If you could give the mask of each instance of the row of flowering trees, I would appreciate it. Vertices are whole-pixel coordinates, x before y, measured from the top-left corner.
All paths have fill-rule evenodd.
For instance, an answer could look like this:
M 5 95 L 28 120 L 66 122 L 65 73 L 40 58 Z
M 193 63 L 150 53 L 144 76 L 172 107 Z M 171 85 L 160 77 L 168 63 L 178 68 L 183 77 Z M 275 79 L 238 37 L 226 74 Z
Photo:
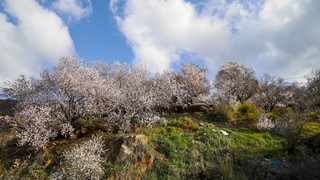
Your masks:
M 267 112 L 271 111 L 278 105 L 292 106 L 302 109 L 306 108 L 304 95 L 309 92 L 318 98 L 319 90 L 319 72 L 315 71 L 309 79 L 308 87 L 302 87 L 286 83 L 284 79 L 267 74 L 257 79 L 253 70 L 235 62 L 228 62 L 220 68 L 212 85 L 206 75 L 207 69 L 193 64 L 183 64 L 180 71 L 167 71 L 151 76 L 143 65 L 136 65 L 132 66 L 118 62 L 110 65 L 100 62 L 96 62 L 85 64 L 79 59 L 75 57 L 65 57 L 52 69 L 43 71 L 38 78 L 28 78 L 22 75 L 15 81 L 7 83 L 1 92 L 6 96 L 17 101 L 16 114 L 14 120 L 17 125 L 19 141 L 21 145 L 28 143 L 36 147 L 42 147 L 60 134 L 65 135 L 71 134 L 77 125 L 76 120 L 80 118 L 89 119 L 100 117 L 108 124 L 117 127 L 120 132 L 131 132 L 136 125 L 150 125 L 157 120 L 156 116 L 160 112 L 178 111 L 199 104 L 206 106 L 218 103 L 226 103 L 231 105 L 250 101 Z M 315 101 L 311 107 L 317 106 L 319 101 Z
M 41 73 L 39 78 L 28 78 L 22 75 L 16 80 L 7 84 L 2 91 L 8 97 L 18 101 L 16 117 L 13 119 L 17 125 L 19 141 L 21 145 L 28 143 L 36 147 L 42 147 L 60 134 L 65 135 L 71 134 L 78 118 L 92 119 L 97 117 L 102 118 L 111 126 L 116 126 L 120 132 L 128 132 L 133 130 L 134 126 L 139 125 L 148 125 L 160 118 L 155 118 L 159 110 L 165 110 L 176 109 L 182 107 L 186 107 L 198 101 L 201 96 L 209 95 L 210 85 L 205 75 L 206 69 L 193 64 L 187 64 L 183 65 L 180 72 L 168 71 L 150 77 L 145 67 L 140 65 L 131 66 L 117 62 L 111 65 L 99 62 L 91 63 L 84 65 L 80 59 L 73 57 L 61 58 L 59 63 L 51 70 L 45 70 Z
M 228 62 L 220 68 L 216 76 L 215 82 L 215 86 L 217 90 L 216 97 L 221 100 L 231 104 L 243 103 L 249 100 L 253 102 L 257 106 L 263 108 L 266 112 L 270 112 L 274 109 L 276 105 L 292 106 L 296 104 L 300 100 L 295 97 L 298 93 L 299 87 L 293 83 L 292 84 L 285 82 L 283 78 L 269 75 L 271 74 L 265 74 L 259 79 L 257 79 L 253 70 L 235 62 Z

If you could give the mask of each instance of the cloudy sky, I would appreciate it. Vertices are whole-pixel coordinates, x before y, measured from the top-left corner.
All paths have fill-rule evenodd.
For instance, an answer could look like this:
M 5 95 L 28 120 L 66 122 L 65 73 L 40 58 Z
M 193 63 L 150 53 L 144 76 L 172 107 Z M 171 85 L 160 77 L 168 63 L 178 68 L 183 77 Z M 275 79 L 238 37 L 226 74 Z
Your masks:
M 15 79 L 21 74 L 36 76 L 43 68 L 47 68 L 57 63 L 60 57 L 74 55 L 82 58 L 87 61 L 100 60 L 111 63 L 117 60 L 129 63 L 144 63 L 152 73 L 171 68 L 178 68 L 181 63 L 191 62 L 208 67 L 211 80 L 221 65 L 232 60 L 253 68 L 258 76 L 266 72 L 292 80 L 299 80 L 314 68 L 320 68 L 320 0 L 192 0 L 30 0 L 0 0 L 0 82 Z

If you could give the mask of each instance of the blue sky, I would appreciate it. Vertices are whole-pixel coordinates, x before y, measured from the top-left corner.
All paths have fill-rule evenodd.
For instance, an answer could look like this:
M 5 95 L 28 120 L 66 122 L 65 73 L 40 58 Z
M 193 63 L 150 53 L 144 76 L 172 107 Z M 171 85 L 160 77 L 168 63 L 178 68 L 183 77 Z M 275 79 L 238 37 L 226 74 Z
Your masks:
M 120 60 L 124 62 L 131 62 L 133 58 L 133 54 L 122 33 L 118 29 L 112 13 L 109 7 L 108 1 L 92 1 L 92 7 L 93 11 L 91 15 L 85 19 L 79 22 L 72 23 L 69 25 L 70 31 L 71 36 L 74 42 L 76 50 L 78 55 L 88 61 L 95 60 L 103 60 L 111 63 L 116 60 Z
M 320 1 L 315 0 L 216 0 L 56 0 L 0 0 L 0 82 L 16 79 L 21 73 L 30 76 L 36 76 L 42 69 L 51 67 L 58 62 L 60 57 L 75 55 L 87 61 L 101 60 L 111 64 L 117 60 L 123 62 L 144 64 L 151 73 L 160 72 L 166 69 L 178 69 L 180 64 L 190 62 L 205 66 L 209 69 L 209 78 L 213 80 L 215 74 L 221 65 L 232 60 L 253 68 L 258 76 L 267 73 L 288 78 L 300 77 L 292 80 L 303 81 L 303 77 L 313 69 L 320 67 Z

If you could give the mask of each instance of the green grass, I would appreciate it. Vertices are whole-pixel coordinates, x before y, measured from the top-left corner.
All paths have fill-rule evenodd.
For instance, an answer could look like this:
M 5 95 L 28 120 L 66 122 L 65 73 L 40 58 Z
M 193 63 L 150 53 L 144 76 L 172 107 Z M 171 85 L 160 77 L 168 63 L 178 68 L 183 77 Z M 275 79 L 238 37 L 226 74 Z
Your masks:
M 320 134 L 320 123 L 318 122 L 309 122 L 305 124 L 304 124 L 302 128 L 302 137 L 307 138 L 311 137 L 315 135 Z
M 245 173 L 239 166 L 249 161 L 259 162 L 264 161 L 269 161 L 273 160 L 282 161 L 279 157 L 283 157 L 285 153 L 286 142 L 284 138 L 278 136 L 266 131 L 258 131 L 246 128 L 239 129 L 226 127 L 222 128 L 212 123 L 207 122 L 203 114 L 196 114 L 192 115 L 188 114 L 175 114 L 165 116 L 169 121 L 169 125 L 165 127 L 145 128 L 140 131 L 149 137 L 151 143 L 155 150 L 164 155 L 164 159 L 157 158 L 152 168 L 148 170 L 145 178 L 157 177 L 160 179 L 194 178 L 197 178 L 204 175 L 208 178 L 227 178 L 243 177 Z M 223 135 L 218 130 L 223 130 L 229 133 L 228 137 Z M 200 122 L 203 126 L 198 126 Z
M 168 120 L 168 125 L 149 128 L 142 128 L 136 133 L 145 134 L 148 138 L 148 144 L 143 146 L 144 150 L 143 152 L 147 152 L 155 156 L 153 163 L 142 176 L 142 179 L 252 179 L 262 179 L 267 169 L 263 169 L 263 164 L 272 161 L 280 161 L 287 162 L 288 156 L 288 143 L 286 138 L 272 133 L 268 131 L 259 131 L 249 126 L 238 126 L 227 122 L 214 119 L 226 115 L 223 109 L 219 109 L 213 114 L 208 113 L 180 114 L 172 114 L 163 116 Z M 18 173 L 22 172 L 29 173 L 23 177 L 34 177 L 47 178 L 50 174 L 59 164 L 59 159 L 64 150 L 76 144 L 91 138 L 92 131 L 88 136 L 73 140 L 61 139 L 53 141 L 58 145 L 50 145 L 48 149 L 48 154 L 40 154 L 29 159 L 28 154 L 35 154 L 31 153 L 20 154 L 24 149 L 14 146 L 7 146 L 1 149 L 2 154 L 0 157 L 0 169 L 7 170 L 14 165 L 16 159 L 22 162 L 26 161 L 28 166 L 21 165 L 14 169 Z M 127 177 L 129 172 L 134 172 L 132 161 L 128 160 L 127 164 L 115 160 L 110 157 L 102 164 L 106 169 L 107 177 Z M 320 126 L 318 122 L 313 121 L 308 123 L 303 126 L 303 132 L 305 137 L 309 137 L 320 132 Z M 103 133 L 103 139 L 107 145 L 115 139 L 125 136 L 134 135 L 134 133 L 125 135 L 110 133 Z M 32 169 L 28 168 L 37 158 L 41 158 L 40 166 Z M 238 113 L 245 115 L 253 111 L 245 107 Z M 92 126 L 84 126 L 91 130 L 100 129 L 96 125 L 97 123 L 92 123 Z M 55 163 L 48 166 L 44 166 L 48 159 L 53 159 Z M 138 159 L 142 153 L 136 153 L 133 158 Z M 223 135 L 220 130 L 228 132 L 228 136 Z M 140 177 L 141 173 L 137 173 L 137 177 Z

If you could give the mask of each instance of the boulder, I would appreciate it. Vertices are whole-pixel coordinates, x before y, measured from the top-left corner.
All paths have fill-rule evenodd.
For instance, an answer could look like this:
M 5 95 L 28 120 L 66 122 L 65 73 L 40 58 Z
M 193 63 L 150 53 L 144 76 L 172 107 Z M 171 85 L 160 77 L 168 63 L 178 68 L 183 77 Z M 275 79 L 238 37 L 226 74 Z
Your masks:
M 107 159 L 109 159 L 115 163 L 124 164 L 129 164 L 130 166 L 129 170 L 120 175 L 122 177 L 127 177 L 130 179 L 139 179 L 146 170 L 151 167 L 154 161 L 154 154 L 149 152 L 145 147 L 148 143 L 148 137 L 142 134 L 134 135 L 119 137 L 112 140 L 108 143 L 108 155 Z

